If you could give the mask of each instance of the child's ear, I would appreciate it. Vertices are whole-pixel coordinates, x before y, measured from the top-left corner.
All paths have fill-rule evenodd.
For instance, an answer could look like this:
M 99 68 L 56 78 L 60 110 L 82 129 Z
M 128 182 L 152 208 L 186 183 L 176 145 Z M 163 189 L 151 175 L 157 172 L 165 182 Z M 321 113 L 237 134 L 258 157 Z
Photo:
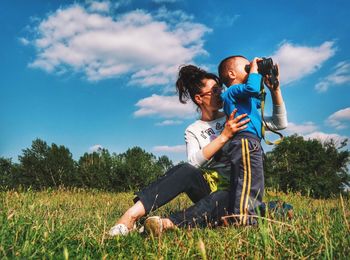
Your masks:
M 228 73 L 228 77 L 233 81 L 234 81 L 236 77 L 236 73 L 232 70 L 229 70 Z

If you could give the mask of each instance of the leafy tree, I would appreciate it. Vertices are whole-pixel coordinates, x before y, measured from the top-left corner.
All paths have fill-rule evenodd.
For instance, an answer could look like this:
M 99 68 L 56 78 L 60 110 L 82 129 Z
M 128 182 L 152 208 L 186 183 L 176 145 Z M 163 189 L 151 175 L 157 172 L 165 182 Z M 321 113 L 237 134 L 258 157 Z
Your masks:
M 278 187 L 283 191 L 287 192 L 288 190 L 299 191 L 303 194 L 309 194 L 314 197 L 321 197 L 325 198 L 343 191 L 344 185 L 349 185 L 350 179 L 347 168 L 350 158 L 350 154 L 348 150 L 341 149 L 347 144 L 345 139 L 338 148 L 333 140 L 322 143 L 316 139 L 312 140 L 305 140 L 300 136 L 294 135 L 285 138 L 279 145 L 274 148 L 271 152 L 267 153 L 265 165 L 266 185 L 271 186 Z
M 158 158 L 157 164 L 161 169 L 164 173 L 165 172 L 174 166 L 173 163 L 167 156 L 163 155 Z
M 78 163 L 79 169 L 79 179 L 82 186 L 85 187 L 112 190 L 114 189 L 112 179 L 113 181 L 113 160 L 110 154 L 107 149 L 103 149 L 99 151 L 91 153 L 86 153 L 80 158 Z
M 69 150 L 63 146 L 57 146 L 55 143 L 48 147 L 47 143 L 39 139 L 37 139 L 32 142 L 31 148 L 23 149 L 23 154 L 19 157 L 20 165 L 20 169 L 17 175 L 17 183 L 26 186 L 30 186 L 36 189 L 41 189 L 47 187 L 58 187 L 62 185 L 70 186 L 72 181 L 74 181 L 75 163 Z
M 7 188 L 11 186 L 12 186 L 12 170 L 13 166 L 11 160 L 12 159 L 8 159 L 1 157 L 0 158 L 0 188 Z
M 144 187 L 152 181 L 163 174 L 164 167 L 157 164 L 156 157 L 152 154 L 145 151 L 139 147 L 134 147 L 129 149 L 124 153 L 118 155 L 119 167 L 118 177 L 123 181 L 124 187 L 132 190 L 137 189 Z
M 59 146 L 53 143 L 49 149 L 49 152 L 47 156 L 47 161 L 48 167 L 45 169 L 49 172 L 55 186 L 55 187 L 63 185 L 66 186 L 73 186 L 76 179 L 76 166 L 69 149 L 61 145 Z

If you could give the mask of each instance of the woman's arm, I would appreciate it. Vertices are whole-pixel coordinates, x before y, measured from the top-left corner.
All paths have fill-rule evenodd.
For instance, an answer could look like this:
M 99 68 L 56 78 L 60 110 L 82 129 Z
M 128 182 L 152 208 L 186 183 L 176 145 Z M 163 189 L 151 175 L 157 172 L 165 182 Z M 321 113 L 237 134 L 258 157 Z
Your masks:
M 270 84 L 268 80 L 268 77 L 264 77 L 265 84 L 270 91 L 271 96 L 273 104 L 273 109 L 272 116 L 267 116 L 266 115 L 265 120 L 267 127 L 273 130 L 280 130 L 286 128 L 288 124 L 286 108 L 284 103 L 281 91 L 279 84 L 275 87 Z M 279 77 L 278 75 L 278 79 L 279 81 Z
M 246 119 L 242 121 L 239 121 L 247 116 L 247 114 L 243 114 L 235 118 L 234 117 L 237 110 L 235 109 L 227 120 L 224 129 L 218 137 L 202 148 L 200 148 L 199 142 L 195 135 L 192 132 L 186 131 L 185 136 L 186 145 L 188 160 L 189 163 L 197 167 L 201 166 L 213 157 L 215 153 L 219 151 L 230 138 L 239 131 L 240 131 L 246 128 L 246 123 L 250 121 L 250 119 Z
M 285 129 L 287 126 L 288 125 L 287 116 L 285 105 L 283 102 L 281 105 L 279 105 L 273 104 L 273 109 L 272 116 L 264 116 L 265 122 L 262 122 L 269 128 L 273 130 L 278 130 Z
M 238 132 L 246 128 L 246 122 L 247 124 L 250 120 L 249 118 L 244 120 L 240 122 L 241 119 L 247 116 L 247 114 L 243 114 L 234 118 L 237 111 L 237 109 L 235 109 L 227 120 L 224 129 L 220 135 L 207 145 L 203 148 L 203 156 L 208 160 L 212 158 L 215 154 L 216 152 L 220 150 L 229 139 Z

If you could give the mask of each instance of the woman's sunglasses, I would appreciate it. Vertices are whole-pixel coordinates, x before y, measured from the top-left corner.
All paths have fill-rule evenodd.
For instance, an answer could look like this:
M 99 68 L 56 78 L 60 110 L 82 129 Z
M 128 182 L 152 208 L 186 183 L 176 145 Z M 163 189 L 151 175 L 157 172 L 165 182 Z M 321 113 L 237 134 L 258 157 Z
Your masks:
M 199 96 L 202 96 L 200 97 L 207 95 L 213 95 L 211 94 L 217 95 L 222 93 L 222 89 L 224 88 L 218 86 L 216 87 L 214 87 L 209 91 L 199 94 Z

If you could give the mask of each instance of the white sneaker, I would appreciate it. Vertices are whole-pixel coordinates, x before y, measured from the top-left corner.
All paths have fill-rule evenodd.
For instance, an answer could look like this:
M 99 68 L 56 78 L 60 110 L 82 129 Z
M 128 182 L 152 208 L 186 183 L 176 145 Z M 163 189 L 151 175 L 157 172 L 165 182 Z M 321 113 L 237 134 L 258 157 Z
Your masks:
M 126 225 L 122 224 L 117 224 L 110 229 L 108 234 L 111 236 L 124 236 L 128 235 L 130 231 L 128 227 Z
M 161 218 L 158 216 L 151 216 L 153 217 L 148 217 L 145 221 L 144 226 L 146 231 L 150 234 L 154 236 L 159 236 L 162 234 L 163 230 L 163 226 Z

